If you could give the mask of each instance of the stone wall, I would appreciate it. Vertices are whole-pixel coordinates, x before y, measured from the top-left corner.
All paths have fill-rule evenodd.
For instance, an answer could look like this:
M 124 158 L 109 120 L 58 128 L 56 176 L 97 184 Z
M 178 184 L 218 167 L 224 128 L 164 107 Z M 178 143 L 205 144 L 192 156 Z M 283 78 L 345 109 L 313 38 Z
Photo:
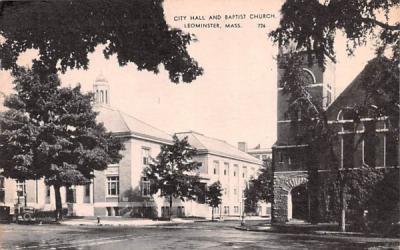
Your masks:
M 307 171 L 289 171 L 287 172 L 274 172 L 274 201 L 272 205 L 272 223 L 284 223 L 288 222 L 291 217 L 291 204 L 290 191 L 295 187 L 303 184 L 308 181 L 307 176 Z

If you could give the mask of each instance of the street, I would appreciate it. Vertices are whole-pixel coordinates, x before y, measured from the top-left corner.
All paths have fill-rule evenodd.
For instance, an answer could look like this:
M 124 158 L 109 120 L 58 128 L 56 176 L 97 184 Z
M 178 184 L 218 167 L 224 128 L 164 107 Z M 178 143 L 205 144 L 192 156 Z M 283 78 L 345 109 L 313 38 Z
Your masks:
M 191 224 L 169 225 L 145 227 L 94 227 L 55 225 L 0 225 L 0 249 L 6 249 L 119 249 L 227 249 L 399 249 L 400 243 L 392 240 L 356 237 L 346 237 L 298 234 L 284 234 L 260 232 L 241 231 L 234 228 L 239 221 L 213 223 L 209 222 L 198 222 Z

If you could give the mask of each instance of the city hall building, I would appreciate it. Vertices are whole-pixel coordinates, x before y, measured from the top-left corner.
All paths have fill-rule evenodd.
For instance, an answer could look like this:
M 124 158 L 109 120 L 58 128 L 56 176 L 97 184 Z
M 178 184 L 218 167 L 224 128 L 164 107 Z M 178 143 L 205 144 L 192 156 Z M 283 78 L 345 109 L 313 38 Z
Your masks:
M 151 158 L 156 158 L 160 151 L 162 145 L 168 145 L 173 143 L 171 135 L 115 108 L 110 105 L 110 90 L 107 80 L 103 77 L 98 77 L 95 82 L 93 90 L 95 94 L 95 110 L 99 113 L 97 118 L 98 122 L 102 122 L 107 130 L 111 132 L 123 142 L 125 149 L 121 152 L 123 156 L 119 163 L 109 165 L 105 171 L 95 171 L 95 177 L 90 184 L 83 186 L 73 186 L 61 188 L 61 196 L 63 203 L 63 207 L 69 215 L 80 216 L 121 216 L 144 217 L 156 217 L 169 216 L 169 200 L 157 195 L 150 196 L 150 182 L 142 176 L 144 167 L 149 164 Z M 220 180 L 223 188 L 222 204 L 214 213 L 222 217 L 242 215 L 243 210 L 243 192 L 249 179 L 257 176 L 259 169 L 262 165 L 262 161 L 234 147 L 223 141 L 191 131 L 177 134 L 178 138 L 188 137 L 189 143 L 199 151 L 194 159 L 199 165 L 199 173 L 204 187 Z M 43 180 L 30 180 L 23 182 L 0 177 L 0 205 L 13 207 L 17 204 L 33 207 L 42 210 L 55 210 L 55 201 L 53 187 L 46 186 Z M 194 201 L 173 200 L 172 214 L 179 217 L 188 216 L 211 217 L 212 210 L 205 202 L 205 197 L 199 197 Z M 259 215 L 267 215 L 267 210 L 266 204 L 260 203 Z

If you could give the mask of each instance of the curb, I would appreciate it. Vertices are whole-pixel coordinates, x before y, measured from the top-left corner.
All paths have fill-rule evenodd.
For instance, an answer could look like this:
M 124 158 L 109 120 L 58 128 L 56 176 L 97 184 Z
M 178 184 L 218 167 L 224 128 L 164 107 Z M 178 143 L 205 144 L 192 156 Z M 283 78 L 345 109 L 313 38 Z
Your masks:
M 165 221 L 155 222 L 144 224 L 126 223 L 122 223 L 114 222 L 116 223 L 105 222 L 99 223 L 99 224 L 94 221 L 93 223 L 86 222 L 78 223 L 80 222 L 70 223 L 66 222 L 60 223 L 60 225 L 69 226 L 78 226 L 99 227 L 146 227 L 157 226 L 170 225 L 174 225 L 187 224 L 194 223 L 194 221 L 189 221 L 185 220 L 187 221 Z

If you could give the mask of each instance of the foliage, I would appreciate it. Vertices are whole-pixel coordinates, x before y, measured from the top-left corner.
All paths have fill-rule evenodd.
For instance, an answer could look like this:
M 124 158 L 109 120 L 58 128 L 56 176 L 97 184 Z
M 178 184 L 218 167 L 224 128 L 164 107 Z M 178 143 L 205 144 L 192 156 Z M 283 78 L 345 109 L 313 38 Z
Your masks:
M 221 199 L 222 194 L 222 190 L 223 190 L 220 182 L 218 181 L 208 187 L 206 193 L 206 198 L 207 202 L 212 208 L 212 220 L 214 220 L 214 208 L 218 207 L 222 202 L 222 197 Z
M 33 68 L 52 73 L 59 71 L 64 72 L 68 69 L 87 69 L 89 64 L 88 54 L 94 52 L 97 45 L 105 45 L 103 53 L 107 59 L 116 53 L 119 65 L 123 66 L 131 62 L 137 65 L 138 70 L 146 69 L 155 73 L 159 73 L 159 67 L 161 63 L 167 71 L 172 82 L 191 82 L 204 71 L 193 58 L 187 53 L 187 47 L 193 39 L 190 35 L 169 26 L 164 19 L 163 1 L 121 0 L 88 0 L 84 1 L 74 0 L 67 1 L 0 1 L 0 34 L 5 40 L 0 46 L 1 68 L 17 70 L 16 62 L 19 55 L 29 49 L 38 49 L 39 56 L 34 61 Z
M 200 178 L 195 172 L 199 166 L 193 159 L 197 151 L 189 145 L 186 137 L 180 140 L 176 135 L 173 135 L 173 145 L 163 145 L 159 154 L 144 170 L 144 175 L 151 181 L 151 193 L 154 194 L 161 190 L 161 196 L 169 197 L 170 203 L 170 212 L 172 208 L 172 198 L 179 198 L 184 202 L 185 198 L 194 200 L 202 192 L 199 186 L 200 182 Z
M 368 211 L 368 215 L 369 219 L 374 226 L 372 229 L 384 231 L 389 229 L 393 224 L 391 223 L 400 221 L 400 173 L 399 169 L 391 169 L 385 171 L 384 178 L 379 180 L 374 189 L 369 194 L 369 198 L 366 203 Z
M 322 101 L 311 94 L 302 78 L 302 69 L 306 61 L 304 52 L 294 52 L 285 56 L 281 66 L 284 70 L 281 83 L 283 94 L 287 96 L 289 106 L 287 114 L 292 121 L 292 127 L 298 131 L 297 136 L 298 143 L 309 144 L 309 153 L 315 156 L 306 158 L 308 168 L 311 193 L 317 203 L 321 201 L 325 205 L 339 209 L 346 205 L 336 206 L 337 202 L 324 201 L 321 193 L 327 195 L 340 194 L 331 189 L 338 189 L 343 191 L 350 209 L 357 212 L 356 216 L 362 216 L 363 208 L 369 199 L 375 184 L 383 178 L 383 173 L 375 169 L 375 159 L 370 159 L 370 161 L 360 166 L 355 166 L 353 161 L 345 162 L 345 171 L 342 171 L 336 147 L 339 142 L 337 126 L 328 122 L 328 110 L 322 109 Z M 392 137 L 392 143 L 398 143 L 398 135 L 399 107 L 399 77 L 398 58 L 390 59 L 380 55 L 370 61 L 353 83 L 357 85 L 358 96 L 350 103 L 346 103 L 339 107 L 333 107 L 339 110 L 342 109 L 346 120 L 353 120 L 351 124 L 344 125 L 348 131 L 354 133 L 364 127 L 365 132 L 354 137 L 354 141 L 346 155 L 354 155 L 363 140 L 369 145 L 374 145 L 378 143 L 376 136 L 376 123 L 383 117 L 389 117 L 387 138 Z M 321 175 L 317 173 L 317 169 L 321 167 L 321 163 L 327 169 L 331 170 L 328 176 L 324 176 L 332 183 L 320 182 Z M 373 152 L 366 152 L 366 159 L 374 156 Z M 361 123 L 361 119 L 367 117 L 373 120 Z M 311 204 L 317 206 L 321 207 L 321 204 Z M 356 168 L 357 170 L 346 170 Z
M 261 201 L 268 202 L 272 202 L 273 198 L 273 182 L 272 161 L 269 157 L 263 161 L 263 166 L 260 170 L 258 176 L 254 179 L 250 179 L 248 185 L 244 191 L 244 195 L 246 199 L 245 202 L 245 209 L 246 213 L 252 213 L 256 212 L 257 207 L 257 203 Z
M 222 200 L 221 198 L 222 194 L 222 190 L 223 190 L 220 182 L 218 181 L 208 187 L 206 194 L 207 203 L 213 208 L 217 207 L 221 204 Z
M 296 50 L 301 51 L 307 50 L 311 59 L 311 53 L 315 54 L 320 65 L 324 64 L 327 54 L 334 60 L 335 54 L 334 42 L 338 31 L 342 31 L 347 39 L 347 50 L 349 54 L 353 53 L 354 49 L 365 44 L 369 37 L 373 37 L 377 42 L 377 49 L 381 51 L 387 46 L 393 46 L 394 51 L 398 50 L 400 33 L 400 23 L 390 23 L 389 16 L 391 10 L 394 11 L 399 8 L 399 0 L 327 0 L 323 1 L 315 0 L 286 0 L 281 9 L 282 16 L 279 27 L 270 33 L 270 37 L 281 45 L 287 47 L 291 44 L 295 44 Z M 380 20 L 380 15 L 382 15 L 384 20 Z
M 108 164 L 118 161 L 122 156 L 118 153 L 122 148 L 120 141 L 107 132 L 102 124 L 96 123 L 96 113 L 92 108 L 92 94 L 82 94 L 79 86 L 72 88 L 61 88 L 59 78 L 55 75 L 49 75 L 43 80 L 33 70 L 20 68 L 15 74 L 14 82 L 16 93 L 6 98 L 4 105 L 8 108 L 0 118 L 0 162 L 4 176 L 20 180 L 37 179 L 44 177 L 46 184 L 55 186 L 57 198 L 60 186 L 79 185 L 88 183 L 93 176 L 93 170 L 104 170 Z M 57 209 L 61 212 L 61 200 L 57 200 Z
M 258 191 L 256 188 L 255 181 L 255 179 L 251 179 L 246 187 L 244 191 L 244 195 L 245 199 L 244 204 L 244 212 L 248 214 L 249 213 L 256 213 L 258 205 L 259 200 Z

